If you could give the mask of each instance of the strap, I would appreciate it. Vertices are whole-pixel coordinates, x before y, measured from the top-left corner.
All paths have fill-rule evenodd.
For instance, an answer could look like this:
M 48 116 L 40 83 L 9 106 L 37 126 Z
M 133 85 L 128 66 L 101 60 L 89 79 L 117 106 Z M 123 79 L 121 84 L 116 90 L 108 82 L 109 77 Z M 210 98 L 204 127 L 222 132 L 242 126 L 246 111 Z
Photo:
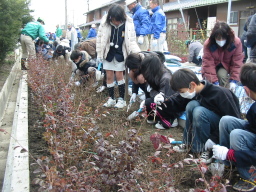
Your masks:
M 248 183 L 253 184 L 251 185 L 256 186 L 256 182 L 252 182 L 244 179 L 242 178 L 239 179 L 241 180 Z

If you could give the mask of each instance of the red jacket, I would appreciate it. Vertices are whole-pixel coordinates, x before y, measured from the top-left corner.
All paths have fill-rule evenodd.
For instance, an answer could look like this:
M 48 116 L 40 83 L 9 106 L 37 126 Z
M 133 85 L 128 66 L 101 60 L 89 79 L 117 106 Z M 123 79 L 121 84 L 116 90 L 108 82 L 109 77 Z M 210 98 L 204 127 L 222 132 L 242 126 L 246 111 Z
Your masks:
M 216 67 L 221 63 L 222 65 L 227 71 L 230 76 L 230 80 L 234 80 L 239 81 L 239 75 L 241 67 L 243 64 L 243 60 L 244 56 L 242 52 L 242 44 L 239 38 L 235 36 L 235 42 L 231 44 L 231 45 L 228 49 L 224 50 L 223 49 L 223 48 L 217 46 L 217 44 L 214 44 L 209 47 L 208 48 L 209 39 L 206 40 L 204 44 L 203 53 L 202 70 L 202 74 L 203 78 L 213 83 L 214 82 L 218 81 L 218 78 L 216 72 Z

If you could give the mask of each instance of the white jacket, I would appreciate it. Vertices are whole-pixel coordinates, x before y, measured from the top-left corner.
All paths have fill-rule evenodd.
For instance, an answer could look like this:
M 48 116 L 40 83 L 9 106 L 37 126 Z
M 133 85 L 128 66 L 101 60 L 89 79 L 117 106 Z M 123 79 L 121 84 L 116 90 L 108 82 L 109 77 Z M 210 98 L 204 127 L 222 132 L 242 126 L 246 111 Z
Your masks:
M 107 14 L 102 18 L 101 23 L 98 29 L 96 44 L 97 57 L 105 60 L 110 49 L 111 26 L 106 22 Z M 123 54 L 124 56 L 124 60 L 130 53 L 139 52 L 140 52 L 140 49 L 136 41 L 136 35 L 132 18 L 127 15 L 125 25 L 125 32 L 124 41 L 122 47 Z

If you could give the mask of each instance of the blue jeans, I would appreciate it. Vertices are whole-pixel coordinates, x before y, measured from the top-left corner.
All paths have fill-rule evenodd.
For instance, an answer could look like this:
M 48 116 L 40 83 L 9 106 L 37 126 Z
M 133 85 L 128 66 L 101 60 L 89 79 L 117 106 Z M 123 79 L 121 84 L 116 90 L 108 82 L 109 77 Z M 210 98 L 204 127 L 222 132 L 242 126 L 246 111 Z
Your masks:
M 204 145 L 206 141 L 210 138 L 210 135 L 215 134 L 218 138 L 219 133 L 218 131 L 219 129 L 218 124 L 219 126 L 219 121 L 221 117 L 213 112 L 202 106 L 200 104 L 198 101 L 193 100 L 188 103 L 186 107 L 186 126 L 184 130 L 183 138 L 183 142 L 190 148 L 191 146 L 191 151 L 195 153 L 206 151 L 204 149 Z M 218 143 L 218 140 L 213 142 Z
M 249 150 L 256 151 L 256 134 L 244 130 L 246 126 L 247 122 L 246 120 L 242 120 L 232 116 L 225 116 L 221 118 L 219 126 L 220 132 L 220 145 L 225 146 L 228 148 L 233 149 L 236 151 L 242 151 Z M 249 171 L 250 167 L 247 167 L 243 165 L 240 165 L 236 164 L 237 169 L 240 175 L 243 179 L 251 180 L 255 179 L 251 177 L 252 174 L 256 174 L 256 171 L 249 173 Z M 229 164 L 229 162 L 225 162 L 225 164 Z

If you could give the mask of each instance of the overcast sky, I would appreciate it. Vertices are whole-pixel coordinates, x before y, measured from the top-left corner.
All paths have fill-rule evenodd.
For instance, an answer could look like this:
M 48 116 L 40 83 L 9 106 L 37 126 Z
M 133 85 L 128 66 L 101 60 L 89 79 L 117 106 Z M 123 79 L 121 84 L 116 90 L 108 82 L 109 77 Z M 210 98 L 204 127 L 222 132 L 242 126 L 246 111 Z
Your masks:
M 34 11 L 33 15 L 36 21 L 38 17 L 41 17 L 45 22 L 45 23 L 44 27 L 46 32 L 55 32 L 56 28 L 56 24 L 64 25 L 65 23 L 65 0 L 31 0 L 30 9 L 34 10 Z M 87 0 L 67 0 L 68 23 L 74 23 L 74 25 L 79 25 L 86 22 L 86 17 L 82 14 L 88 11 Z M 90 0 L 90 4 L 89 6 L 90 10 L 95 8 L 103 4 L 104 3 L 111 1 L 109 0 Z

